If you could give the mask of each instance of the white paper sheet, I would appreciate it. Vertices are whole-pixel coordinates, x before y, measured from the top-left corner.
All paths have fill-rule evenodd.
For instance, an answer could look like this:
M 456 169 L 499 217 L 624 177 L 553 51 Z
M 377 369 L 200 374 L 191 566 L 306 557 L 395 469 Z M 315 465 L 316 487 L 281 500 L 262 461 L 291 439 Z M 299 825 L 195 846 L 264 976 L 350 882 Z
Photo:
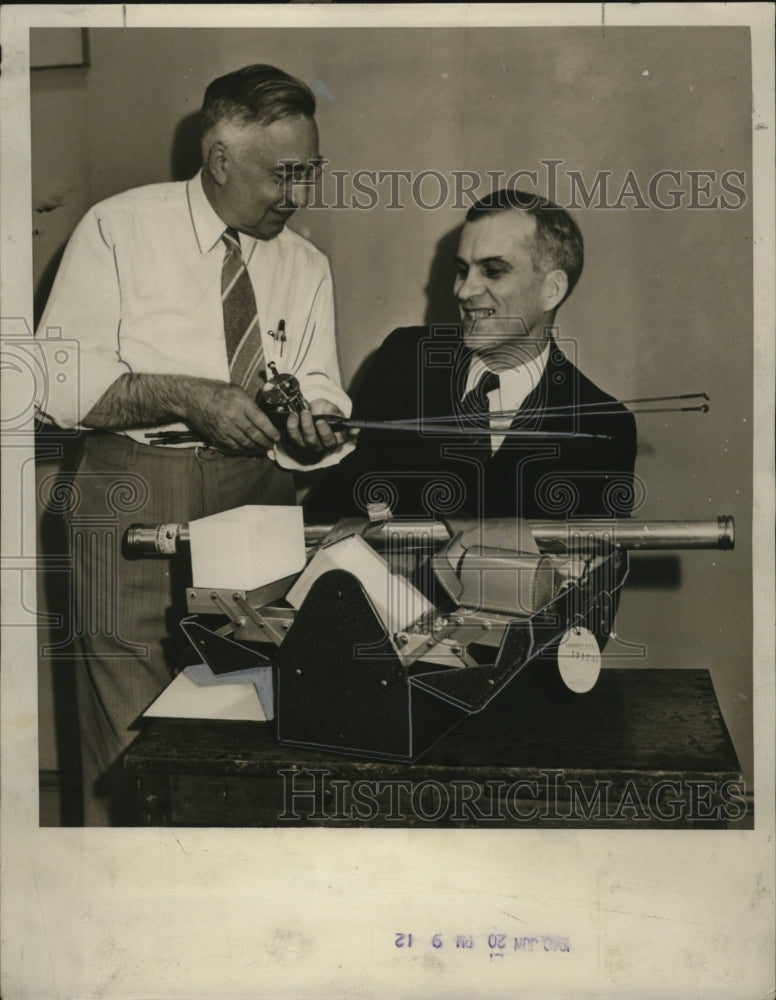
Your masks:
M 266 721 L 255 685 L 251 682 L 234 681 L 217 684 L 205 684 L 193 679 L 191 667 L 180 673 L 144 713 L 144 717 L 180 718 L 226 720 Z

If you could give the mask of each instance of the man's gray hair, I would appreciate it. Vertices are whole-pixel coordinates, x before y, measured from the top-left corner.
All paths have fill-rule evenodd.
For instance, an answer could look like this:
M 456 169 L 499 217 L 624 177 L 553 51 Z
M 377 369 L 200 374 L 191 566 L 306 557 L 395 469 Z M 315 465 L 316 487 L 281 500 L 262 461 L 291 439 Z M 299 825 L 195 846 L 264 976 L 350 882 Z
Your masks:
M 209 85 L 205 93 L 201 114 L 201 136 L 205 135 L 211 128 L 222 122 L 256 123 L 267 126 L 280 119 L 302 116 L 312 118 L 316 109 L 316 99 L 310 88 L 301 81 L 273 66 L 257 64 L 248 66 L 218 78 Z

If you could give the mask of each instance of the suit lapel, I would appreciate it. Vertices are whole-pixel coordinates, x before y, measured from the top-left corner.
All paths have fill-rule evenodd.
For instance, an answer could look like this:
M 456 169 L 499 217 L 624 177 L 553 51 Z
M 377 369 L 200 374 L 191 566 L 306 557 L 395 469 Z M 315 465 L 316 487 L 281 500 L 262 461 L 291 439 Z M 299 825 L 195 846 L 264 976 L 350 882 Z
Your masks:
M 528 395 L 521 406 L 512 426 L 539 431 L 561 430 L 566 428 L 567 421 L 547 416 L 546 411 L 559 407 L 572 407 L 577 394 L 575 368 L 558 347 L 551 342 L 548 360 L 539 383 Z M 571 420 L 573 415 L 569 412 L 568 416 Z
M 421 375 L 420 383 L 423 393 L 421 411 L 427 417 L 450 416 L 460 415 L 461 403 L 472 353 L 463 343 L 451 344 L 450 363 L 443 363 L 426 366 Z

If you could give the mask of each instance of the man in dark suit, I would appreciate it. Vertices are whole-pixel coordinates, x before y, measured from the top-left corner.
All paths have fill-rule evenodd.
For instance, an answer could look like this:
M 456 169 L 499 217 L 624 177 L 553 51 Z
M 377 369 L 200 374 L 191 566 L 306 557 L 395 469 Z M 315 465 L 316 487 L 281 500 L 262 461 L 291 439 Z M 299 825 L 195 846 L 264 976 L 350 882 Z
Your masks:
M 628 516 L 633 506 L 636 423 L 628 410 L 584 376 L 566 354 L 554 324 L 556 312 L 574 288 L 583 265 L 583 243 L 578 227 L 565 210 L 536 196 L 512 190 L 496 192 L 469 208 L 457 251 L 455 287 L 462 327 L 405 328 L 394 331 L 377 351 L 354 405 L 354 417 L 369 421 L 418 421 L 412 429 L 362 430 L 356 452 L 331 473 L 311 502 L 313 514 L 333 516 L 364 511 L 368 502 L 386 500 L 397 515 L 440 516 L 461 512 L 480 517 L 570 518 Z

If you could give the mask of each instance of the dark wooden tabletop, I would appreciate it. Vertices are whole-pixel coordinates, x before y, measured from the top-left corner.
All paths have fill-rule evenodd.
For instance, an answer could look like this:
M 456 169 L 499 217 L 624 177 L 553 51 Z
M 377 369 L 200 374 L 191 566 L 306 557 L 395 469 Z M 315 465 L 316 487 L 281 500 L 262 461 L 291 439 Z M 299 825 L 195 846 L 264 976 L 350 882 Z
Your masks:
M 740 779 L 740 765 L 722 717 L 708 672 L 702 670 L 606 669 L 591 693 L 558 697 L 558 690 L 547 690 L 539 675 L 520 674 L 488 707 L 465 720 L 414 763 L 367 760 L 305 748 L 278 746 L 269 723 L 155 719 L 148 722 L 125 755 L 125 766 L 139 775 L 141 786 L 173 798 L 186 786 L 189 801 L 197 798 L 192 781 L 199 780 L 199 789 L 221 788 L 218 782 L 255 779 L 277 780 L 282 770 L 304 773 L 316 768 L 346 782 L 365 779 L 455 782 L 464 778 L 476 781 L 534 779 L 551 771 L 563 772 L 564 781 L 609 782 L 621 788 L 631 781 L 642 788 L 666 779 L 714 782 L 714 786 Z M 186 823 L 187 811 L 178 809 L 178 821 Z M 251 822 L 250 813 L 240 812 L 240 822 Z M 218 813 L 204 811 L 212 823 Z M 189 818 L 198 823 L 196 807 Z M 258 817 L 263 805 L 255 803 Z

